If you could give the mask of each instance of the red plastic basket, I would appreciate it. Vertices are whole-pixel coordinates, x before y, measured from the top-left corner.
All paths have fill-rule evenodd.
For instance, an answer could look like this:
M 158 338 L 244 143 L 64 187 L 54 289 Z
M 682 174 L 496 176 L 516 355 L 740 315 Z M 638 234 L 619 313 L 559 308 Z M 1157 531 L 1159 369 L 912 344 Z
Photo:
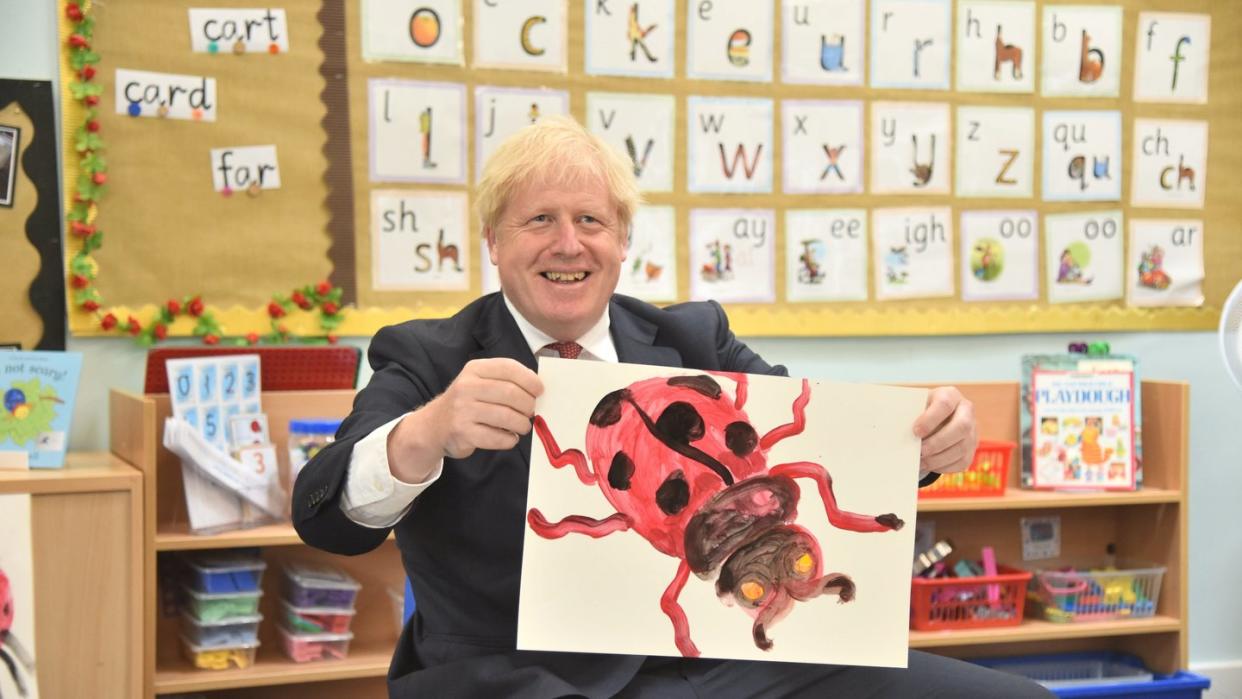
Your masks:
M 950 629 L 977 628 L 1018 625 L 1022 622 L 1027 586 L 1032 577 L 1032 573 L 1000 565 L 998 575 L 971 577 L 928 579 L 915 577 L 912 581 L 911 610 L 911 628 L 925 631 Z
M 951 474 L 943 474 L 932 484 L 919 489 L 918 494 L 920 498 L 1000 496 L 1005 493 L 1010 464 L 1016 443 L 996 440 L 980 440 L 971 465 L 964 471 Z

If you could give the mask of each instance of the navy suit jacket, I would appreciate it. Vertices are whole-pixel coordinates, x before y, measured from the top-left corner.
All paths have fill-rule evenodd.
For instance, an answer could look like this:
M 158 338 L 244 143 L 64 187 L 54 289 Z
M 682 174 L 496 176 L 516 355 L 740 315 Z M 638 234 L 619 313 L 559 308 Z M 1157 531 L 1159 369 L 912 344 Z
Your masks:
M 612 696 L 632 679 L 645 659 L 635 656 L 515 651 L 517 610 L 531 440 L 529 433 L 511 451 L 478 451 L 464 459 L 446 458 L 439 480 L 418 496 L 408 514 L 393 529 L 419 605 L 402 633 L 388 676 L 391 697 L 487 697 Z M 293 491 L 293 524 L 305 543 L 338 554 L 359 554 L 372 550 L 388 536 L 388 530 L 363 527 L 346 518 L 339 504 L 354 444 L 380 426 L 442 394 L 470 359 L 508 357 L 536 370 L 535 359 L 499 293 L 476 300 L 449 319 L 411 321 L 382 329 L 374 336 L 368 355 L 375 374 L 357 397 L 334 442 L 317 454 L 300 472 Z M 620 362 L 711 370 L 786 375 L 784 367 L 769 365 L 732 335 L 724 312 L 716 302 L 679 304 L 662 309 L 618 294 L 610 302 L 611 332 Z

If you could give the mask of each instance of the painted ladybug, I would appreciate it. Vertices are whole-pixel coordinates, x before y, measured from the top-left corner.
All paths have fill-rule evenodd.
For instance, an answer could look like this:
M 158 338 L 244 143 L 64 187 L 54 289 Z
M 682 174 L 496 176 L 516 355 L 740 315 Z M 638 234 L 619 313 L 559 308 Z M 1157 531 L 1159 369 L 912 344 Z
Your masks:
M 644 380 L 603 396 L 591 414 L 586 434 L 586 455 L 575 448 L 562 453 L 542 416 L 534 417 L 534 428 L 554 468 L 572 465 L 583 484 L 597 484 L 618 512 L 601 520 L 574 514 L 552 524 L 534 507 L 526 517 L 534 533 L 551 540 L 575 532 L 596 538 L 632 528 L 661 552 L 681 561 L 676 574 L 660 599 L 661 608 L 672 621 L 676 646 L 683 656 L 696 657 L 700 654 L 690 637 L 688 622 L 678 599 L 691 571 L 706 580 L 715 575 L 717 596 L 724 602 L 739 604 L 754 620 L 752 632 L 755 645 L 764 651 L 773 647 L 766 630 L 792 610 L 794 600 L 806 601 L 825 593 L 836 593 L 843 604 L 853 599 L 856 585 L 843 573 L 824 573 L 820 545 L 809 531 L 794 523 L 800 491 L 793 478 L 810 478 L 816 482 L 831 525 L 856 532 L 880 532 L 902 529 L 903 521 L 891 513 L 872 517 L 838 509 L 830 476 L 820 464 L 802 461 L 769 466 L 765 457 L 776 443 L 805 430 L 805 409 L 810 399 L 809 382 L 803 379 L 801 393 L 793 404 L 793 421 L 759 436 L 744 412 L 749 378 L 744 374 L 716 372 L 736 382 L 735 396 L 729 397 L 713 377 L 706 375 L 663 377 Z

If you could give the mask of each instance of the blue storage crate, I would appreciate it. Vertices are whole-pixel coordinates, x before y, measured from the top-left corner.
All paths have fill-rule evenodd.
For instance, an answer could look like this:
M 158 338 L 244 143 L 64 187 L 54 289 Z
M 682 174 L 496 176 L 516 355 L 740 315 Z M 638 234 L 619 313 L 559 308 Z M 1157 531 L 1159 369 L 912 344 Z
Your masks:
M 1210 684 L 1210 679 L 1183 670 L 1169 675 L 1150 673 L 1139 658 L 1127 654 L 1107 652 L 1084 652 L 1067 654 L 1024 656 L 1005 658 L 977 659 L 973 662 L 995 669 L 1020 675 L 1038 682 L 1064 699 L 1094 697 L 1143 697 L 1147 699 L 1199 699 Z

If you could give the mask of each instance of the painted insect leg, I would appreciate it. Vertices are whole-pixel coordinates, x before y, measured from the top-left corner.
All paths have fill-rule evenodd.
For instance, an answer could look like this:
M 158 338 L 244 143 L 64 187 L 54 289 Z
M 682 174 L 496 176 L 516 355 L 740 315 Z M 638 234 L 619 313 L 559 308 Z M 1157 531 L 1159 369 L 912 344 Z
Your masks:
M 662 595 L 660 605 L 662 610 L 670 619 L 674 628 L 675 643 L 678 649 L 684 657 L 697 657 L 701 654 L 690 637 L 688 621 L 684 611 L 677 600 L 689 576 L 690 568 L 688 563 L 682 560 L 674 578 Z
M 789 423 L 775 427 L 761 438 L 759 446 L 762 451 L 766 453 L 770 448 L 782 439 L 802 433 L 805 428 L 806 422 L 805 409 L 810 399 L 809 380 L 803 379 L 801 393 L 793 405 L 793 421 Z
M 709 371 L 708 373 L 718 376 L 723 376 L 735 382 L 735 395 L 734 408 L 740 410 L 744 408 L 748 395 L 748 375 L 740 372 L 718 371 Z
M 598 478 L 591 470 L 583 453 L 575 448 L 562 452 L 556 442 L 543 418 L 537 415 L 533 419 L 534 428 L 552 465 L 557 468 L 561 468 L 567 465 L 572 465 L 579 479 L 586 485 L 594 485 Z
M 772 467 L 770 471 L 771 475 L 781 475 L 792 478 L 804 477 L 815 480 L 826 510 L 828 518 L 833 525 L 839 528 L 860 532 L 879 532 L 902 529 L 904 522 L 894 514 L 890 513 L 873 516 L 844 511 L 838 507 L 833 490 L 831 477 L 823 466 L 810 462 L 791 462 Z
M 824 593 L 837 594 L 839 598 L 839 603 L 845 603 L 853 600 L 855 595 L 855 584 L 849 576 L 839 573 L 831 573 L 822 577 L 823 585 L 822 589 Z
M 762 650 L 767 651 L 773 647 L 773 642 L 767 638 L 766 630 L 777 621 L 788 613 L 791 603 L 791 599 L 783 589 L 778 589 L 770 601 L 759 610 L 752 627 L 752 635 L 755 645 Z
M 600 538 L 609 534 L 630 529 L 632 522 L 629 517 L 621 513 L 617 513 L 603 519 L 597 519 L 580 515 L 570 515 L 555 523 L 549 522 L 537 508 L 532 508 L 528 513 L 527 519 L 533 531 L 544 538 L 553 539 L 560 538 L 570 533 L 579 533 L 595 538 Z

